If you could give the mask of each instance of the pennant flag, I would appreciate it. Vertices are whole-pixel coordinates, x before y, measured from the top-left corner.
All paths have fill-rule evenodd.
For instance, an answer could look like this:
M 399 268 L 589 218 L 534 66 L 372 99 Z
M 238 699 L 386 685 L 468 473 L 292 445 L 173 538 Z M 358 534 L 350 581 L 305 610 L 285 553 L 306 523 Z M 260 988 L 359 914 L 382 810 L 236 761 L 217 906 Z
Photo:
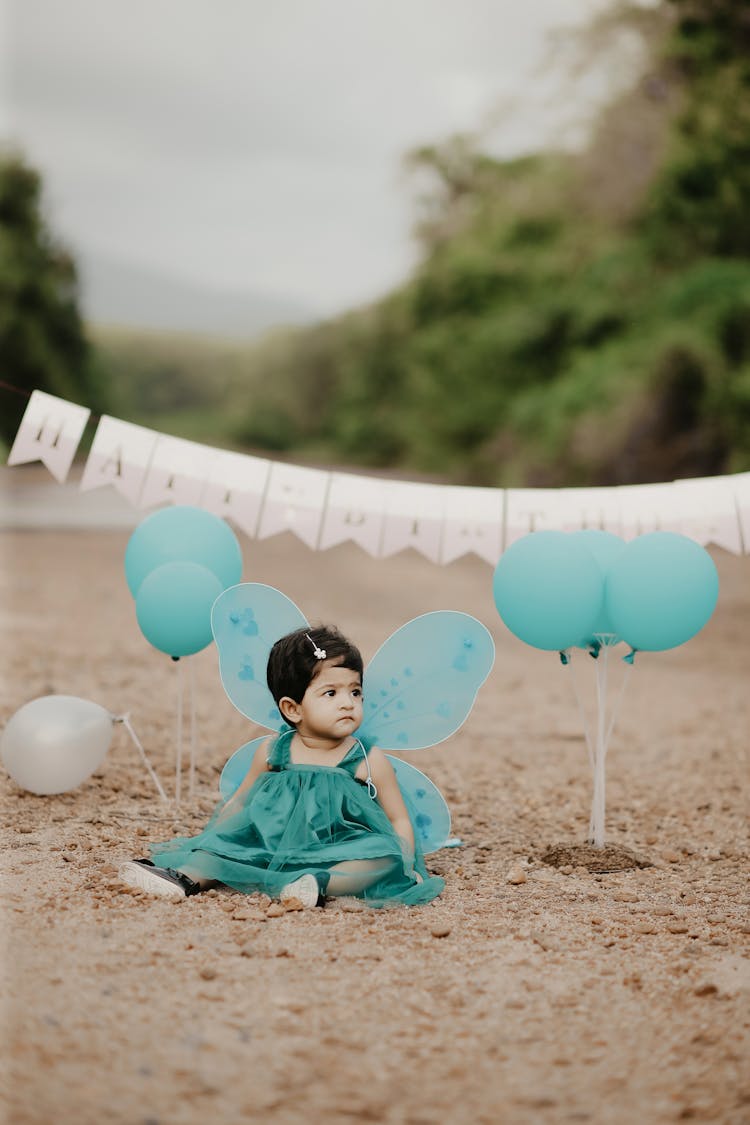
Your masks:
M 671 483 L 663 483 L 625 486 L 615 488 L 619 498 L 622 525 L 620 533 L 624 539 L 629 540 L 643 534 L 657 530 L 683 533 L 683 521 L 674 511 L 674 491 Z
M 505 525 L 503 545 L 504 550 L 519 538 L 536 530 L 559 529 L 559 505 L 557 500 L 559 489 L 508 489 L 505 494 Z
M 444 522 L 440 562 L 446 564 L 468 553 L 474 553 L 492 565 L 496 565 L 502 552 L 503 491 L 499 489 L 446 486 L 442 488 Z
M 742 554 L 742 537 L 738 510 L 730 483 L 731 478 L 717 477 L 713 478 L 698 478 L 672 482 L 671 490 L 672 500 L 671 505 L 674 518 L 680 525 L 683 533 L 703 546 L 713 544 L 736 554 Z
M 262 539 L 286 530 L 291 531 L 313 549 L 317 548 L 322 518 L 331 473 L 283 463 L 274 463 L 270 468 L 266 497 L 261 516 L 258 537 Z
M 385 517 L 380 555 L 386 558 L 408 547 L 412 547 L 435 563 L 439 560 L 443 522 L 443 486 L 406 482 L 384 481 L 385 497 Z
M 270 468 L 270 461 L 230 451 L 218 451 L 209 468 L 199 505 L 222 518 L 230 519 L 243 531 L 251 537 L 256 535 L 261 507 Z
M 385 503 L 385 486 L 383 480 L 350 474 L 332 474 L 319 545 L 322 550 L 349 540 L 355 541 L 372 556 L 378 556 L 382 534 Z
M 159 436 L 157 432 L 108 416 L 103 416 L 98 425 L 80 484 L 81 491 L 111 485 L 134 505 L 138 505 L 148 467 Z
M 66 479 L 91 412 L 88 408 L 73 404 L 41 391 L 34 390 L 22 419 L 7 461 L 8 466 L 40 460 L 61 484 Z
M 213 460 L 218 451 L 205 445 L 166 435 L 160 435 L 156 443 L 144 482 L 139 504 L 142 508 L 166 504 L 199 506 L 201 494 Z

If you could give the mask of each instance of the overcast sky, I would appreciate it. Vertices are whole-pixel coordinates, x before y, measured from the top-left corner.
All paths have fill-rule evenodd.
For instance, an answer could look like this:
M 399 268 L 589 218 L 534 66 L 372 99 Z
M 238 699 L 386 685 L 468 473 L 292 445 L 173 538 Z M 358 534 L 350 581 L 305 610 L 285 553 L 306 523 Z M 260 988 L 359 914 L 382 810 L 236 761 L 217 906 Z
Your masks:
M 402 172 L 401 159 L 408 149 L 495 121 L 491 139 L 496 152 L 509 154 L 538 147 L 582 108 L 570 102 L 553 65 L 540 70 L 550 28 L 583 22 L 602 0 L 105 0 L 6 0 L 2 38 L 8 62 L 1 113 L 2 130 L 44 174 L 48 217 L 82 263 L 105 260 L 223 291 L 264 293 L 324 316 L 378 296 L 405 277 L 416 257 L 409 230 L 414 216 L 414 189 Z

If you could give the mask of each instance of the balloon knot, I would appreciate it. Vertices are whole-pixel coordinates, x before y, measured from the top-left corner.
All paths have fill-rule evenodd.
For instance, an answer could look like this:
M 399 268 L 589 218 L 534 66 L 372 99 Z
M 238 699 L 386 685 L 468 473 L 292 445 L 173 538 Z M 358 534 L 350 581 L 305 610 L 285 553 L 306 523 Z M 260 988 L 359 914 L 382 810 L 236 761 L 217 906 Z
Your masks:
M 635 656 L 637 649 L 633 649 L 622 658 L 624 662 L 630 665 L 633 665 Z
M 567 651 L 560 651 L 559 653 L 560 661 L 564 666 L 570 664 L 570 658 Z

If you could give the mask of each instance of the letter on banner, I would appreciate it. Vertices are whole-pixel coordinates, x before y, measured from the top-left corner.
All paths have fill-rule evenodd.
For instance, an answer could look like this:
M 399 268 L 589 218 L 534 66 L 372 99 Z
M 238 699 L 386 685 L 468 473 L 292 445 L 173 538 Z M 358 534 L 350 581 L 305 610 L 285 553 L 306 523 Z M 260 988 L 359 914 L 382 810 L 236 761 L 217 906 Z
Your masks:
M 440 562 L 446 564 L 468 553 L 474 553 L 492 565 L 496 565 L 502 553 L 503 491 L 499 489 L 446 486 L 442 490 L 444 523 Z
M 619 499 L 617 488 L 565 488 L 559 490 L 556 500 L 556 516 L 559 529 L 566 531 L 573 531 L 585 529 L 603 530 L 619 535 L 621 530 L 621 523 Z
M 213 460 L 217 451 L 211 447 L 166 435 L 159 435 L 147 473 L 138 505 L 143 508 L 167 503 L 199 506 L 201 494 Z
M 349 540 L 355 541 L 372 556 L 378 556 L 380 546 L 385 506 L 385 489 L 383 480 L 350 474 L 332 474 L 319 545 L 322 550 Z
M 381 555 L 386 558 L 410 546 L 434 562 L 439 562 L 443 521 L 443 486 L 406 482 L 384 481 L 386 502 Z
M 200 506 L 223 518 L 229 519 L 250 537 L 256 536 L 260 511 L 270 467 L 270 461 L 230 451 L 216 451 L 216 455 L 211 464 L 200 500 Z
M 104 415 L 98 425 L 79 487 L 84 491 L 107 485 L 111 485 L 134 505 L 138 504 L 149 463 L 159 435 L 155 431 Z
M 558 500 L 559 489 L 510 489 L 505 492 L 506 511 L 503 549 L 507 549 L 516 540 L 536 530 L 562 530 L 562 514 Z
M 262 539 L 286 530 L 291 531 L 314 550 L 317 546 L 325 501 L 331 474 L 325 471 L 281 463 L 273 463 L 270 470 L 265 503 L 262 511 L 258 536 Z
M 736 554 L 742 554 L 742 539 L 738 511 L 731 485 L 732 477 L 721 477 L 688 479 L 672 482 L 672 509 L 676 519 L 680 521 L 682 533 L 702 545 L 714 544 Z
M 671 483 L 618 486 L 615 490 L 618 494 L 622 525 L 621 534 L 624 539 L 629 540 L 646 533 L 659 530 L 683 533 L 683 520 L 675 514 L 673 488 Z
M 65 482 L 90 414 L 91 410 L 34 389 L 23 416 L 7 461 L 8 466 L 40 460 L 60 483 Z

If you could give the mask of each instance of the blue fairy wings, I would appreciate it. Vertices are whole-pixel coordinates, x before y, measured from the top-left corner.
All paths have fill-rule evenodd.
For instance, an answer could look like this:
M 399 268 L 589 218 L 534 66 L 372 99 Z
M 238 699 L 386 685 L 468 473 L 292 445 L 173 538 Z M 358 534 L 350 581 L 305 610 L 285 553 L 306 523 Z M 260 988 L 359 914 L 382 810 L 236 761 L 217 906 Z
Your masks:
M 453 735 L 466 719 L 494 661 L 494 645 L 488 630 L 472 616 L 456 611 L 434 611 L 411 620 L 386 640 L 365 669 L 363 680 L 365 715 L 357 735 L 367 744 L 399 751 L 422 749 L 434 745 Z M 222 683 L 232 704 L 244 715 L 265 728 L 278 731 L 286 726 L 266 683 L 266 666 L 271 647 L 280 637 L 309 624 L 299 608 L 279 590 L 260 583 L 244 583 L 229 588 L 218 597 L 212 609 L 212 627 L 218 651 Z
M 211 615 L 211 624 L 219 656 L 220 677 L 229 699 L 241 713 L 258 724 L 278 732 L 286 725 L 267 685 L 266 670 L 269 652 L 279 638 L 309 624 L 300 609 L 276 588 L 260 583 L 243 583 L 228 588 L 215 600 Z

